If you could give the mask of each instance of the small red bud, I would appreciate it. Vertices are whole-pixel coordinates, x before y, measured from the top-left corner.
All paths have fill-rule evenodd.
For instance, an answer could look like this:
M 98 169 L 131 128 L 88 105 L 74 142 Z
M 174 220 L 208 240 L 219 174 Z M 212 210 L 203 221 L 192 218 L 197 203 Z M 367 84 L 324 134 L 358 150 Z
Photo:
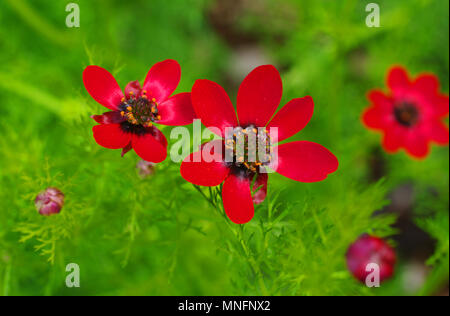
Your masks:
M 35 200 L 35 204 L 36 208 L 41 215 L 45 216 L 49 216 L 60 213 L 61 209 L 63 208 L 64 202 L 64 194 L 57 188 L 50 187 L 43 191 L 37 196 Z
M 138 170 L 139 176 L 142 178 L 146 178 L 154 174 L 155 172 L 155 168 L 156 164 L 154 163 L 142 160 L 141 160 L 137 163 L 136 167 Z
M 386 280 L 392 276 L 394 272 L 394 267 L 396 263 L 396 256 L 395 252 L 387 242 L 380 238 L 368 235 L 364 235 L 351 245 L 348 250 L 346 255 L 348 268 L 357 279 L 364 283 L 365 283 L 367 277 L 372 271 L 366 271 L 366 267 L 373 262 L 379 266 L 380 281 Z

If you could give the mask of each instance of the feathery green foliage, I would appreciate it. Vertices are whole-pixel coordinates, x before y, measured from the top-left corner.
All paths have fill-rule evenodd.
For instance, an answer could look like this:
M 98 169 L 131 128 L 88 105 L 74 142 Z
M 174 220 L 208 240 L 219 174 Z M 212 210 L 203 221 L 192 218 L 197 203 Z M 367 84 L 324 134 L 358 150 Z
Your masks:
M 130 80 L 143 79 L 153 63 L 170 58 L 178 60 L 182 68 L 182 80 L 176 92 L 189 91 L 196 79 L 207 78 L 226 87 L 231 96 L 237 93 L 236 83 L 230 83 L 230 64 L 235 53 L 213 26 L 210 12 L 216 1 L 208 0 L 96 1 L 78 0 L 81 12 L 81 28 L 68 29 L 65 25 L 65 1 L 4 0 L 0 4 L 0 247 L 0 295 L 377 295 L 436 294 L 448 280 L 449 250 L 448 192 L 449 188 L 449 147 L 433 147 L 432 154 L 424 161 L 411 160 L 404 152 L 389 156 L 380 149 L 380 136 L 365 129 L 360 121 L 361 112 L 367 106 L 366 92 L 375 87 L 383 88 L 387 69 L 393 64 L 403 64 L 414 73 L 431 70 L 439 77 L 444 91 L 448 93 L 449 79 L 448 1 L 432 0 L 394 1 L 380 0 L 382 28 L 367 28 L 365 22 L 367 1 L 333 1 L 273 0 L 241 1 L 229 24 L 256 44 L 280 70 L 284 83 L 283 103 L 293 98 L 311 95 L 316 103 L 314 116 L 307 128 L 289 140 L 307 140 L 321 143 L 337 155 L 340 163 L 339 170 L 321 183 L 298 183 L 271 173 L 268 199 L 257 207 L 254 220 L 243 226 L 232 224 L 224 215 L 219 199 L 220 188 L 197 188 L 181 179 L 178 164 L 168 160 L 158 165 L 153 176 L 141 179 L 135 167 L 139 159 L 132 151 L 122 158 L 119 151 L 107 150 L 94 143 L 91 130 L 94 123 L 88 116 L 104 112 L 84 89 L 81 77 L 84 67 L 90 64 L 100 65 L 113 73 L 123 88 Z M 390 204 L 389 193 L 405 183 L 413 186 L 414 221 L 436 241 L 435 254 L 426 262 L 431 269 L 420 289 L 412 293 L 404 286 L 408 259 L 401 254 L 396 276 L 377 289 L 370 289 L 355 281 L 345 267 L 345 254 L 348 247 L 360 234 L 369 233 L 388 238 L 403 232 L 391 226 L 398 216 L 394 213 L 373 214 Z M 34 197 L 49 185 L 60 188 L 66 196 L 66 203 L 60 215 L 44 218 L 34 208 Z M 81 288 L 65 287 L 66 264 L 78 263 L 81 270 Z M 168 137 L 172 128 L 166 127 L 162 130 Z

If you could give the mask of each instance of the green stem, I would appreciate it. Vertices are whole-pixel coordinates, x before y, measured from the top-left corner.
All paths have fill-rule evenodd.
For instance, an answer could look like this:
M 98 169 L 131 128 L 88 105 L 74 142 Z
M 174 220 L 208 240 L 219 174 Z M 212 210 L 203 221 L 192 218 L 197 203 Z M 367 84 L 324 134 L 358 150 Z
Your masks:
M 254 272 L 257 278 L 263 296 L 267 296 L 270 294 L 269 293 L 264 282 L 264 280 L 262 272 L 254 257 L 246 243 L 243 237 L 243 225 L 239 225 L 240 229 L 239 230 L 239 235 L 240 243 L 247 257 L 248 261 Z
M 10 261 L 7 265 L 5 271 L 3 283 L 3 296 L 9 296 L 10 290 L 11 273 L 12 267 L 12 262 Z
M 245 241 L 244 236 L 244 225 L 240 225 L 238 226 L 231 224 L 224 211 L 222 208 L 223 203 L 218 204 L 213 201 L 217 201 L 217 196 L 222 203 L 221 198 L 220 189 L 214 193 L 210 187 L 209 192 L 210 196 L 208 197 L 199 186 L 194 185 L 194 187 L 214 208 L 225 220 L 227 225 L 231 231 L 238 241 L 240 245 L 246 256 L 246 258 L 257 279 L 261 292 L 263 296 L 268 296 L 269 292 L 265 284 L 262 272 L 250 249 Z

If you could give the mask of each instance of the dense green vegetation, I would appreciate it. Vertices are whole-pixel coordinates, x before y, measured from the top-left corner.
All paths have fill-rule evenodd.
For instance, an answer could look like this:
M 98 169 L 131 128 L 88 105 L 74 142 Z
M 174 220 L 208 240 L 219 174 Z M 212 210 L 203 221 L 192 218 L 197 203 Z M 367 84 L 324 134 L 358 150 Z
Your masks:
M 381 8 L 381 28 L 368 28 L 365 24 L 367 1 L 237 0 L 230 1 L 204 0 L 98 1 L 78 0 L 81 12 L 81 28 L 65 27 L 67 1 L 3 0 L 0 6 L 0 295 L 379 295 L 438 294 L 448 282 L 449 248 L 449 148 L 435 146 L 426 161 L 413 160 L 403 152 L 391 156 L 381 149 L 379 135 L 364 128 L 359 119 L 368 102 L 365 95 L 369 89 L 385 87 L 385 75 L 392 64 L 403 64 L 413 75 L 427 70 L 437 75 L 445 92 L 449 91 L 449 2 L 444 0 L 378 1 Z M 142 179 L 135 168 L 139 158 L 131 152 L 121 159 L 119 151 L 107 150 L 95 144 L 91 129 L 94 123 L 88 116 L 104 111 L 84 90 L 81 74 L 86 65 L 97 64 L 111 71 L 123 88 L 131 80 L 143 80 L 149 68 L 156 62 L 170 58 L 178 60 L 182 68 L 182 79 L 177 91 L 189 91 L 197 78 L 208 78 L 224 86 L 234 100 L 240 82 L 245 75 L 236 70 L 241 51 L 254 51 L 280 70 L 284 85 L 283 104 L 293 98 L 311 95 L 315 102 L 315 114 L 309 125 L 292 139 L 310 140 L 325 145 L 339 158 L 341 168 L 324 182 L 309 184 L 298 183 L 277 175 L 271 175 L 268 199 L 257 208 L 254 220 L 243 226 L 233 225 L 206 202 L 192 185 L 180 178 L 179 165 L 168 160 L 158 166 L 153 176 Z M 399 261 L 395 277 L 377 289 L 369 289 L 354 280 L 345 265 L 345 251 L 362 232 L 389 238 L 398 249 Z M 401 216 L 399 202 L 391 201 L 398 189 L 406 186 L 411 190 L 406 209 L 408 220 L 433 241 L 424 257 L 401 249 L 405 233 L 401 225 L 391 226 Z M 66 194 L 66 204 L 60 215 L 41 217 L 34 208 L 34 197 L 47 186 L 56 186 Z M 65 286 L 66 264 L 78 263 L 81 269 L 81 288 L 70 289 Z M 426 278 L 416 286 L 410 286 L 411 264 L 420 266 Z M 387 205 L 389 211 L 372 216 Z M 171 128 L 165 127 L 162 131 L 169 137 Z

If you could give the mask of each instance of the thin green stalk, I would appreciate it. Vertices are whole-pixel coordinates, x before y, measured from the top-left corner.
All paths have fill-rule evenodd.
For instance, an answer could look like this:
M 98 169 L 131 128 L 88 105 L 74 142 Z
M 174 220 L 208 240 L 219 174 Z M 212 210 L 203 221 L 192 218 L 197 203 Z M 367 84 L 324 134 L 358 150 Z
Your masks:
M 10 290 L 11 273 L 12 267 L 12 262 L 10 261 L 7 265 L 5 271 L 3 285 L 3 296 L 9 296 Z
M 268 296 L 269 292 L 265 284 L 262 272 L 259 266 L 244 239 L 244 225 L 237 225 L 231 224 L 224 211 L 222 208 L 223 203 L 217 203 L 218 201 L 222 202 L 221 199 L 220 189 L 214 193 L 212 188 L 209 188 L 209 192 L 210 196 L 208 197 L 203 191 L 200 187 L 194 185 L 194 187 L 214 208 L 225 220 L 227 225 L 240 244 L 245 254 L 249 264 L 251 268 L 254 272 L 256 276 L 259 286 L 263 296 Z

